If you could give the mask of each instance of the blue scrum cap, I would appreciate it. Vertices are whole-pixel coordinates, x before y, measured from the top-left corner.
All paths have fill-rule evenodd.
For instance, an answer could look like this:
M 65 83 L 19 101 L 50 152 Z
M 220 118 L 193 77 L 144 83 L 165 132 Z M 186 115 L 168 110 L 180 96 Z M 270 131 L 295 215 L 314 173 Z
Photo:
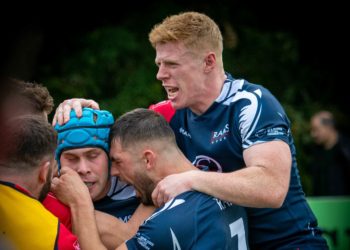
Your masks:
M 63 151 L 76 148 L 93 147 L 98 147 L 103 149 L 109 155 L 109 145 L 108 143 L 110 128 L 113 125 L 114 121 L 113 115 L 109 112 L 105 110 L 94 110 L 90 108 L 83 108 L 82 115 L 79 119 L 73 109 L 70 114 L 70 119 L 67 123 L 62 125 L 56 124 L 54 127 L 58 134 L 58 143 L 55 156 L 58 164 L 59 171 L 61 167 L 60 162 L 60 157 Z

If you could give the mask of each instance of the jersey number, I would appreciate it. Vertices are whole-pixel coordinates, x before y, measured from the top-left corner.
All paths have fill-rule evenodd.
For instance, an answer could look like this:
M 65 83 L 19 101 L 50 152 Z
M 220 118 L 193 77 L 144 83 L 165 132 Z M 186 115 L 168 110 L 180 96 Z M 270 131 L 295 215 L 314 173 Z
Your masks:
M 244 225 L 243 220 L 244 219 L 240 218 L 239 219 L 230 224 L 229 225 L 231 235 L 231 239 L 232 238 L 237 235 L 238 237 L 238 250 L 247 250 L 247 245 L 246 241 Z

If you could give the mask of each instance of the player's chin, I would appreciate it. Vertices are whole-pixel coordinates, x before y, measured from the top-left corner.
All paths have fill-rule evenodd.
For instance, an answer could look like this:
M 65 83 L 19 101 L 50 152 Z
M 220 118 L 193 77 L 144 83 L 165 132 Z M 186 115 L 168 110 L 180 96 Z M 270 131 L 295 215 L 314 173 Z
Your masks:
M 188 107 L 183 103 L 179 102 L 179 100 L 177 99 L 172 99 L 174 100 L 170 100 L 170 102 L 173 108 L 176 110 L 182 109 Z

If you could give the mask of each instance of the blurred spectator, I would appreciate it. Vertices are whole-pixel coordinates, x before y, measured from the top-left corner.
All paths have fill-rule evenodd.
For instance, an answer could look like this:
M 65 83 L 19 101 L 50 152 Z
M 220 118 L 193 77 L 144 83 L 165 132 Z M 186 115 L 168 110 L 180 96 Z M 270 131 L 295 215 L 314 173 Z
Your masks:
M 319 196 L 350 195 L 350 182 L 348 181 L 350 178 L 350 139 L 340 133 L 336 126 L 336 122 L 332 113 L 328 111 L 319 111 L 312 116 L 310 121 L 311 129 L 311 135 L 315 143 L 315 145 L 312 151 L 312 160 L 311 167 L 313 182 L 313 191 L 312 195 Z

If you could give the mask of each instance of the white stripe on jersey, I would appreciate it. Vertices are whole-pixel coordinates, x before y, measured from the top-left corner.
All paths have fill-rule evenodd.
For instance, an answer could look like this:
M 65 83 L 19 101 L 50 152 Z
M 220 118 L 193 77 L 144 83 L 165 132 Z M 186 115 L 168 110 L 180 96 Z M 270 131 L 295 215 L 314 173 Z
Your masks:
M 181 247 L 175 234 L 172 229 L 171 227 L 170 230 L 172 238 L 173 246 L 173 250 L 181 250 Z

